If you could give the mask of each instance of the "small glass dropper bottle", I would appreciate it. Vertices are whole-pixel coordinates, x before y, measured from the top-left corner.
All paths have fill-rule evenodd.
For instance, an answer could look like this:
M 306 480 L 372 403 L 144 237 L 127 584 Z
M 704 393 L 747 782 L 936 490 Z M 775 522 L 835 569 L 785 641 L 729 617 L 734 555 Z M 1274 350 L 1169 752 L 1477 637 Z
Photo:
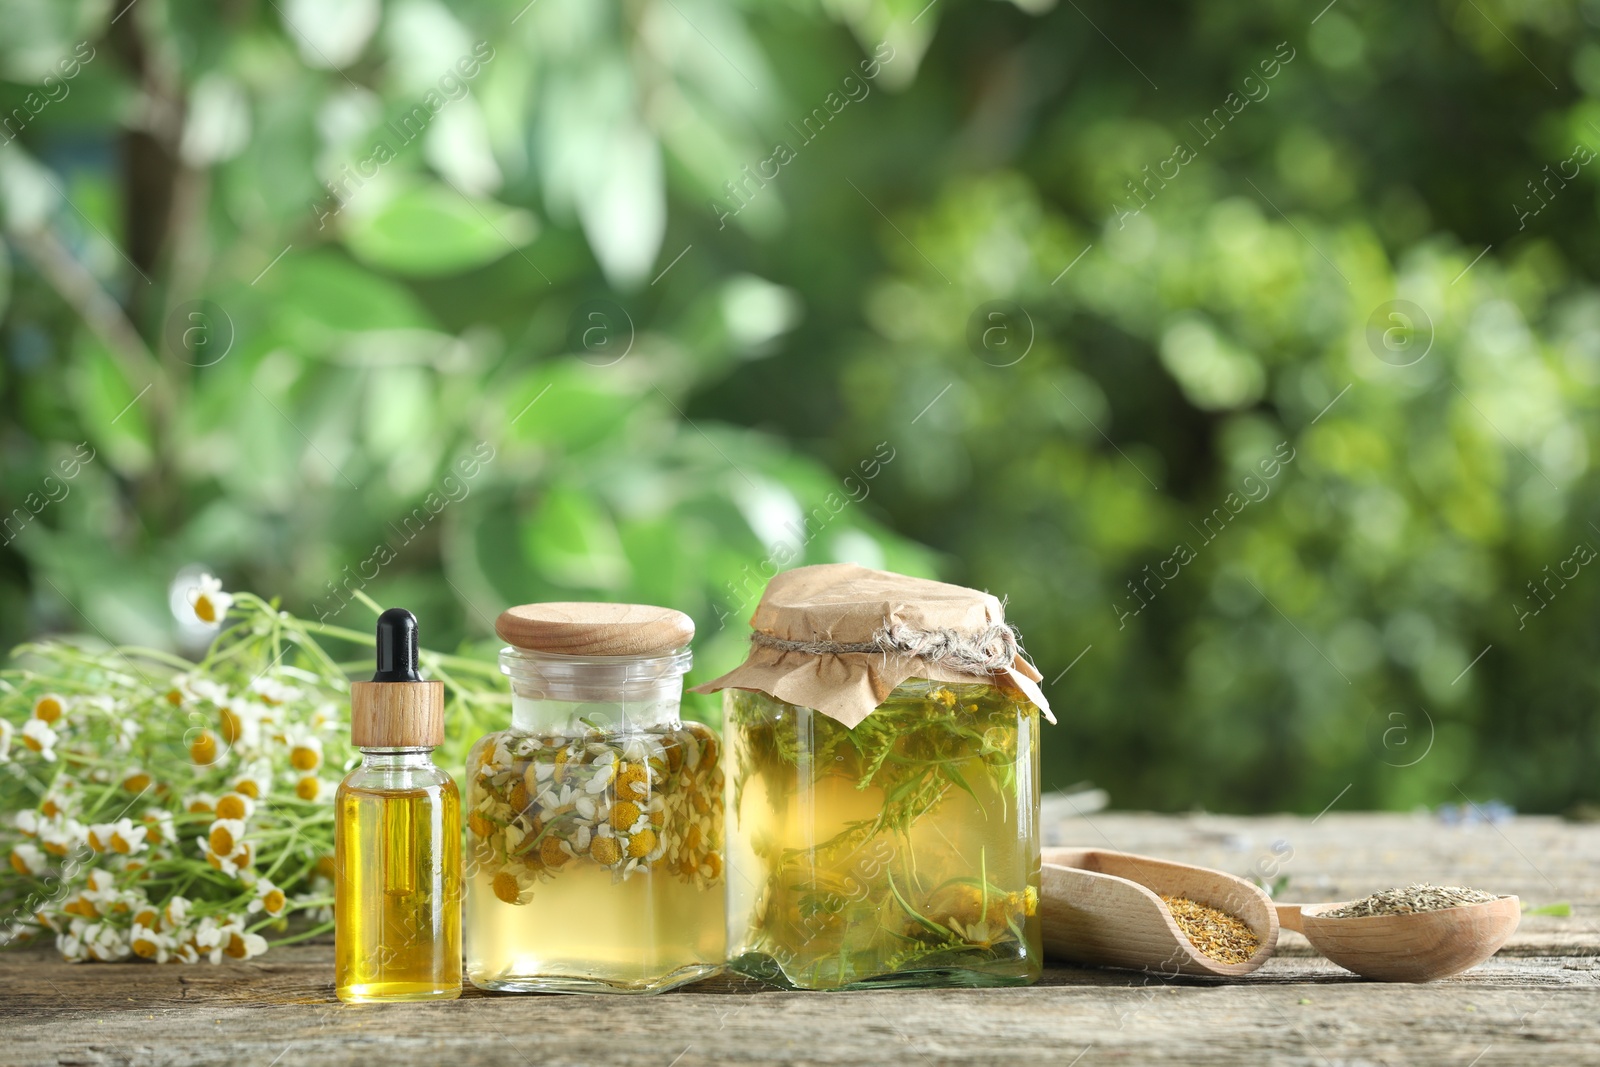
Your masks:
M 417 669 L 417 621 L 410 612 L 396 608 L 385 611 L 377 622 L 376 672 L 370 682 L 352 682 L 351 740 L 362 751 L 362 762 L 341 782 L 336 799 L 335 856 L 336 994 L 344 1002 L 373 1002 L 453 999 L 460 995 L 462 963 L 460 935 L 461 863 L 459 793 L 450 775 L 433 765 L 431 750 L 443 742 L 443 683 L 422 680 Z

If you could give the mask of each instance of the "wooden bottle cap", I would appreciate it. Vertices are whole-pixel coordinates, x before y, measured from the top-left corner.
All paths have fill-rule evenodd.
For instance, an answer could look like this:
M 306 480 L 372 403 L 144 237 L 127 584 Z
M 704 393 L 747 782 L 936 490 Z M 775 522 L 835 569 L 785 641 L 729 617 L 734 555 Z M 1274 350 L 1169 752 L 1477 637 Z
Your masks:
M 690 643 L 695 631 L 692 619 L 682 612 L 657 606 L 605 603 L 556 602 L 522 605 L 508 609 L 497 618 L 496 632 L 511 645 L 525 650 L 575 656 L 645 657 L 672 654 Z
M 444 742 L 444 684 L 440 681 L 398 682 L 357 681 L 351 683 L 351 743 L 358 748 L 433 748 Z

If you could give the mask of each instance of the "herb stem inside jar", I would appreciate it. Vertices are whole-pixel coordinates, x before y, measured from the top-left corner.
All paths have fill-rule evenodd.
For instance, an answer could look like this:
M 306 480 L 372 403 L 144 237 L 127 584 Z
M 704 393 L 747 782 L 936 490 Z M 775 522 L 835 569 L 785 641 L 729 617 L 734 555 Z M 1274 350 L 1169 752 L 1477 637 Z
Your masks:
M 737 761 L 734 800 L 741 835 L 759 859 L 757 891 L 745 894 L 751 928 L 746 950 L 769 961 L 795 984 L 832 988 L 908 971 L 969 968 L 1017 960 L 1036 967 L 1038 866 L 1034 828 L 1018 818 L 1018 767 L 1028 773 L 1030 792 L 1037 713 L 1031 705 L 986 684 L 925 684 L 898 693 L 855 728 L 757 693 L 737 692 L 729 699 L 730 739 Z

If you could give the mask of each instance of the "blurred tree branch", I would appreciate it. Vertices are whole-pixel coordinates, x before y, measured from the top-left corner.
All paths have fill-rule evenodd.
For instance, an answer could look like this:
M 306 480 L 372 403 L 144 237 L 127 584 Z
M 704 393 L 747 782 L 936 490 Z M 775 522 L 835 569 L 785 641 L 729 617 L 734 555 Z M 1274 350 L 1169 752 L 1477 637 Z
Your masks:
M 173 409 L 171 383 L 158 361 L 121 306 L 100 284 L 90 271 L 74 257 L 51 230 L 41 227 L 12 231 L 11 238 L 37 266 L 54 291 L 74 310 L 120 365 L 130 386 L 137 391 L 149 384 L 153 418 L 152 423 L 157 449 L 158 467 L 165 450 L 161 444 L 166 438 L 164 427 Z

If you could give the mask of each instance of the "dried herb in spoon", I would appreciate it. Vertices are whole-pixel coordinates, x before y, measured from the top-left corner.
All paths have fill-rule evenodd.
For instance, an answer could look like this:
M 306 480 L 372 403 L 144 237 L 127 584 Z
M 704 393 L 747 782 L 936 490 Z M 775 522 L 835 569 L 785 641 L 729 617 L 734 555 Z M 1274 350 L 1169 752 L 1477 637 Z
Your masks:
M 1499 895 L 1465 887 L 1439 886 L 1426 883 L 1380 891 L 1362 899 L 1350 902 L 1338 909 L 1317 913 L 1318 918 L 1348 918 L 1425 912 L 1481 903 L 1499 899 Z
M 1162 898 L 1180 929 L 1199 952 L 1212 959 L 1231 964 L 1243 963 L 1249 960 L 1259 948 L 1260 940 L 1239 917 L 1187 898 L 1162 896 Z

